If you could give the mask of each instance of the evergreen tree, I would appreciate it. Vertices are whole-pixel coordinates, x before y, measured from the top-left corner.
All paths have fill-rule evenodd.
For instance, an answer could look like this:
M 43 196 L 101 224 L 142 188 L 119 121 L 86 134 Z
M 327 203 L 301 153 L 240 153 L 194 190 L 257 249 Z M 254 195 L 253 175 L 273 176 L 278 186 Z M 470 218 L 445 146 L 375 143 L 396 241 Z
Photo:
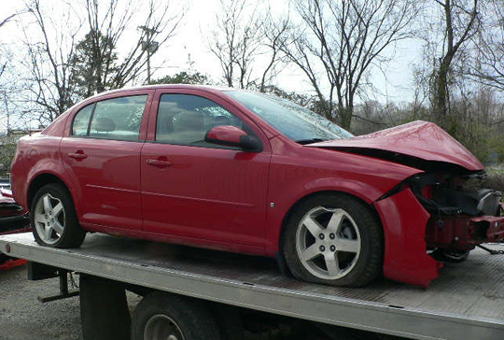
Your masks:
M 117 65 L 117 55 L 113 41 L 110 37 L 103 35 L 100 31 L 92 30 L 86 34 L 85 38 L 77 44 L 74 57 L 71 61 L 73 65 L 73 69 L 76 86 L 76 94 L 85 98 L 117 87 L 115 76 L 119 69 Z

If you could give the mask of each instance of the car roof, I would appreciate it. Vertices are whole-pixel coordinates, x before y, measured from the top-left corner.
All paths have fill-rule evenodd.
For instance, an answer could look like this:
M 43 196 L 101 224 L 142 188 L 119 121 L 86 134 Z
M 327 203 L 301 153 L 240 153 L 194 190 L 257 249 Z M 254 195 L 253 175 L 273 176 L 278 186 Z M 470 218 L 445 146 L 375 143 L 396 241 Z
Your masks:
M 151 85 L 131 87 L 126 87 L 119 89 L 112 90 L 100 93 L 96 95 L 88 98 L 93 98 L 103 96 L 108 94 L 125 92 L 141 90 L 171 89 L 194 89 L 205 90 L 209 92 L 219 92 L 232 91 L 230 90 L 237 91 L 244 91 L 242 90 L 224 86 L 204 85 L 200 85 L 178 84 L 161 84 L 157 85 Z

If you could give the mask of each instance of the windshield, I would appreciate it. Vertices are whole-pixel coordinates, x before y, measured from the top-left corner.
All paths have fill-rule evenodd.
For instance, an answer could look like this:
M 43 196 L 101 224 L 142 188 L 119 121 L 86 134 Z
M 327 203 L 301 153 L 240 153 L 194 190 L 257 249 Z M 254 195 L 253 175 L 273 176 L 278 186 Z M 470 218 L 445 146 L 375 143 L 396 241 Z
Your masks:
M 239 102 L 256 114 L 288 138 L 299 143 L 304 144 L 312 143 L 329 140 L 351 138 L 353 135 L 327 119 L 303 107 L 281 98 L 274 96 L 264 94 L 240 91 L 229 91 L 225 93 Z

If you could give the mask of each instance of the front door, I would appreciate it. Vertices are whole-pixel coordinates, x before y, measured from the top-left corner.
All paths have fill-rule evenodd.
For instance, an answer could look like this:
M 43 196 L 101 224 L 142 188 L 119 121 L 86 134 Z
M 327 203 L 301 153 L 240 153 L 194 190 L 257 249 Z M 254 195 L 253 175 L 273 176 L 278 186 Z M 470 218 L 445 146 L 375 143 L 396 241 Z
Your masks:
M 224 147 L 204 142 L 204 138 L 207 131 L 216 126 L 223 125 L 232 125 L 259 136 L 262 132 L 241 117 L 232 113 L 227 103 L 215 96 L 190 93 L 177 93 L 157 91 L 154 102 L 159 102 L 158 107 L 154 107 L 156 120 L 154 141 L 147 141 L 142 151 L 141 162 L 142 203 L 145 231 L 181 236 L 187 239 L 210 240 L 235 245 L 264 246 L 268 172 L 271 155 L 268 144 L 261 153 L 244 152 L 238 148 Z M 267 140 L 262 136 L 263 145 Z

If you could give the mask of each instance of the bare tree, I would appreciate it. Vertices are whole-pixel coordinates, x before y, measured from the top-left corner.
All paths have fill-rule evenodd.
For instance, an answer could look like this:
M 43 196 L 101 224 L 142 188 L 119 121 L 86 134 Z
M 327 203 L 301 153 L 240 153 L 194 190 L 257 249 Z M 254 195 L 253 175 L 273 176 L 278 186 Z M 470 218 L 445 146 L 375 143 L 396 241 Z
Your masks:
M 391 60 L 386 50 L 397 42 L 410 37 L 409 26 L 417 11 L 414 1 L 410 0 L 294 0 L 295 9 L 304 24 L 292 37 L 290 44 L 284 46 L 283 50 L 292 62 L 298 66 L 309 80 L 319 99 L 320 110 L 330 119 L 338 119 L 343 127 L 349 128 L 354 110 L 354 103 L 359 91 L 363 86 L 371 68 Z
M 262 70 L 258 86 L 257 86 L 260 92 L 267 92 L 267 87 L 271 85 L 274 80 L 278 75 L 287 61 L 285 57 L 282 53 L 282 48 L 286 43 L 289 33 L 292 29 L 288 13 L 282 18 L 274 18 L 271 14 L 271 10 L 267 10 L 267 15 L 263 23 L 261 31 L 264 41 L 262 42 L 263 54 L 267 56 L 264 64 L 267 65 Z
M 138 13 L 141 7 L 145 7 L 142 2 L 130 0 L 126 3 L 115 0 L 111 0 L 104 5 L 96 0 L 85 0 L 85 5 L 89 30 L 84 40 L 80 42 L 77 48 L 78 53 L 75 59 L 76 69 L 81 87 L 85 89 L 84 94 L 88 96 L 97 93 L 110 89 L 119 88 L 139 77 L 145 70 L 146 63 L 148 65 L 147 78 L 148 83 L 152 74 L 150 67 L 150 58 L 167 40 L 173 36 L 185 14 L 186 10 L 185 6 L 178 6 L 172 1 L 161 1 L 149 0 L 147 10 L 143 15 L 144 19 L 140 19 L 142 24 L 137 31 L 139 34 L 134 41 L 129 35 L 127 43 L 132 46 L 127 54 L 120 59 L 115 50 L 123 41 L 127 29 L 131 27 L 134 18 L 138 19 Z M 119 7 L 120 2 L 123 6 Z
M 20 15 L 24 14 L 24 11 L 19 11 L 17 12 L 9 15 L 3 19 L 0 19 L 0 28 L 10 22 L 15 18 Z M 5 71 L 8 63 L 9 62 L 9 58 L 1 58 L 6 60 L 0 60 L 0 79 L 1 77 Z M 0 43 L 0 47 L 3 46 L 3 43 Z M 5 51 L 1 51 L 4 53 L 1 53 L 5 55 Z
M 216 16 L 217 25 L 209 37 L 209 49 L 219 61 L 222 70 L 223 80 L 228 87 L 253 88 L 264 92 L 281 69 L 277 68 L 282 60 L 280 50 L 280 46 L 284 44 L 284 39 L 290 26 L 288 16 L 284 18 L 274 18 L 268 5 L 260 8 L 257 4 L 253 6 L 249 0 L 221 0 L 221 10 Z M 258 65 L 265 65 L 264 67 Z
M 8 136 L 12 126 L 13 110 L 12 110 L 15 105 L 13 98 L 16 96 L 17 88 L 16 77 L 14 77 L 12 66 L 13 54 L 10 48 L 4 42 L 0 42 L 0 116 L 1 130 L 6 130 Z M 0 28 L 3 32 L 4 25 L 12 21 L 18 15 L 22 14 L 22 12 L 17 12 L 10 15 L 0 21 Z M 2 157 L 5 152 L 0 152 L 0 158 L 5 158 Z M 5 161 L 1 159 L 0 163 L 5 163 Z
M 173 1 L 150 0 L 147 6 L 139 0 L 130 0 L 126 1 L 112 0 L 105 2 L 94 0 L 84 0 L 73 2 L 60 1 L 55 4 L 63 15 L 54 16 L 44 2 L 37 0 L 29 0 L 26 7 L 40 35 L 33 36 L 34 29 L 30 31 L 23 25 L 28 58 L 24 62 L 33 85 L 30 88 L 31 95 L 26 100 L 36 104 L 36 108 L 30 112 L 36 115 L 41 124 L 46 124 L 64 112 L 79 99 L 110 89 L 119 88 L 142 78 L 145 73 L 145 67 L 148 60 L 169 38 L 173 36 L 185 13 L 185 6 L 173 6 Z M 130 47 L 127 53 L 116 53 L 115 48 L 122 44 Z M 83 39 L 83 31 L 87 24 L 88 30 Z M 136 29 L 139 23 L 143 29 Z
M 64 16 L 58 18 L 59 24 L 45 13 L 39 0 L 31 0 L 27 5 L 27 10 L 33 20 L 35 25 L 40 33 L 40 39 L 34 40 L 32 34 L 24 31 L 28 57 L 24 62 L 29 74 L 32 85 L 29 89 L 31 93 L 29 100 L 38 105 L 38 120 L 42 125 L 55 119 L 73 105 L 75 84 L 71 61 L 75 54 L 75 47 L 77 36 L 82 26 L 82 21 L 76 21 L 74 9 L 70 4 L 66 4 Z
M 448 111 L 450 85 L 449 82 L 449 75 L 451 71 L 453 62 L 463 45 L 471 38 L 471 34 L 475 31 L 478 15 L 478 0 L 446 0 L 444 1 L 434 0 L 436 4 L 442 7 L 445 38 L 443 44 L 443 53 L 439 60 L 439 64 L 434 74 L 434 84 L 433 89 L 435 114 L 442 117 L 447 115 Z
M 0 79 L 5 71 L 7 65 L 7 61 L 3 61 L 2 59 L 0 66 Z M 13 14 L 4 19 L 5 20 L 0 21 L 0 27 L 1 27 L 5 24 L 16 15 L 14 14 Z
M 1 20 L 0 21 L 0 27 L 1 27 L 8 22 L 18 15 L 18 13 L 14 13 Z
M 250 81 L 251 65 L 255 59 L 260 42 L 259 25 L 258 12 L 251 7 L 249 0 L 220 0 L 221 10 L 216 16 L 217 24 L 209 39 L 209 46 L 210 50 L 218 59 L 222 69 L 224 79 L 228 87 L 235 87 L 235 83 L 241 88 L 247 88 Z
M 476 50 L 474 61 L 469 67 L 468 74 L 474 79 L 484 85 L 495 88 L 499 90 L 504 90 L 504 8 L 502 0 L 489 0 L 484 4 L 484 17 L 481 19 L 484 20 L 483 26 L 473 38 L 473 43 Z

